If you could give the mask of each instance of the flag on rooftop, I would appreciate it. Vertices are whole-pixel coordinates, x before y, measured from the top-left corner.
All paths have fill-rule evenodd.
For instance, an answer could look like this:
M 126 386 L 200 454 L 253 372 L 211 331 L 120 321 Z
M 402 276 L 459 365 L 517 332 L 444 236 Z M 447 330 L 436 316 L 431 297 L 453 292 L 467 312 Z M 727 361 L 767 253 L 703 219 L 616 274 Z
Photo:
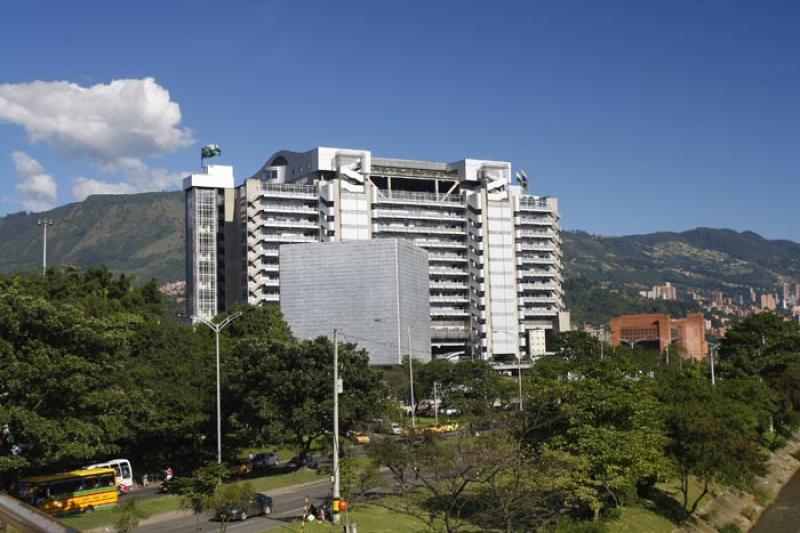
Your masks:
M 222 154 L 221 149 L 218 144 L 211 144 L 201 147 L 201 158 L 203 159 L 218 156 Z
M 526 173 L 524 170 L 520 170 L 516 172 L 516 177 L 517 183 L 527 190 L 528 187 L 528 178 Z

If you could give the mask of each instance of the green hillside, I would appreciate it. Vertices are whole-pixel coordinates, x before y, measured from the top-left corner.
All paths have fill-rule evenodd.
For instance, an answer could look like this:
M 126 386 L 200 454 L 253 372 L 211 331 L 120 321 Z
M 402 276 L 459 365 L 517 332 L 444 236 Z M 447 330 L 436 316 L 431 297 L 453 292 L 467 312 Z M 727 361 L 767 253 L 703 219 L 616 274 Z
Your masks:
M 691 289 L 742 289 L 752 286 L 757 289 L 774 290 L 782 281 L 800 281 L 800 244 L 783 240 L 767 240 L 754 233 L 721 229 L 700 228 L 682 233 L 665 232 L 618 237 L 595 236 L 581 231 L 563 232 L 564 244 L 566 301 L 572 311 L 575 323 L 599 322 L 610 316 L 627 312 L 669 312 L 680 314 L 695 308 L 691 304 L 656 302 L 638 297 L 637 291 L 667 281 L 676 284 L 682 292 Z M 52 218 L 56 223 L 49 231 L 48 264 L 104 265 L 113 271 L 139 275 L 140 281 L 155 277 L 165 282 L 184 279 L 184 208 L 182 191 L 128 195 L 93 195 L 83 202 L 66 205 L 45 213 L 32 214 L 18 213 L 0 218 L 0 272 L 38 269 L 41 263 L 41 228 L 35 223 L 39 217 Z
M 38 218 L 51 218 L 56 224 L 48 229 L 48 265 L 71 264 L 81 266 L 104 265 L 113 271 L 139 275 L 140 281 L 155 277 L 165 281 L 184 279 L 184 209 L 182 192 L 168 192 L 127 195 L 94 195 L 82 202 L 65 205 L 44 213 L 16 213 L 0 218 L 0 272 L 26 271 L 40 268 L 42 252 L 42 228 L 36 224 Z
M 564 232 L 566 269 L 568 276 L 580 276 L 595 282 L 607 282 L 617 286 L 643 288 L 669 281 L 683 288 L 717 289 L 750 286 L 756 288 L 773 289 L 783 281 L 800 281 L 800 244 L 784 240 L 768 240 L 752 232 L 740 232 L 724 229 L 699 228 L 682 233 L 661 232 L 652 234 L 617 237 L 594 236 L 582 231 Z

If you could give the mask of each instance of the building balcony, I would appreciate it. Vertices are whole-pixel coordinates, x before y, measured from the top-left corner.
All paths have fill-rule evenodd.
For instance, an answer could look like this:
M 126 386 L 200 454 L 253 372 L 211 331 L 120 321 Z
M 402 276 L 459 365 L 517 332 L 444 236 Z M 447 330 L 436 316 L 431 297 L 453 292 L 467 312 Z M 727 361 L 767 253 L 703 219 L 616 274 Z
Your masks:
M 316 185 L 303 185 L 280 183 L 261 182 L 260 190 L 262 193 L 261 197 L 292 197 L 317 198 L 318 194 Z
M 537 304 L 542 303 L 557 304 L 561 304 L 561 299 L 556 296 L 526 296 L 518 298 L 518 304 L 521 306 L 526 306 L 529 304 Z
M 553 199 L 547 198 L 537 198 L 524 196 L 520 198 L 520 211 L 545 212 L 549 212 L 554 211 L 556 207 L 556 203 Z
M 295 216 L 317 216 L 319 213 L 318 207 L 282 205 L 268 205 L 252 206 L 248 206 L 247 214 L 249 219 L 254 219 L 264 214 L 286 214 Z
M 377 232 L 388 233 L 413 234 L 433 234 L 456 235 L 466 235 L 465 231 L 460 228 L 452 228 L 436 226 L 419 226 L 392 224 L 383 224 L 377 223 L 373 225 L 373 231 Z
M 430 253 L 429 256 L 429 263 L 437 262 L 438 263 L 466 263 L 467 259 L 465 256 L 453 254 L 440 254 Z
M 430 280 L 430 290 L 459 290 L 463 291 L 468 289 L 468 285 L 465 283 L 457 283 L 448 281 Z
M 404 220 L 412 219 L 417 220 L 425 220 L 438 221 L 445 220 L 449 222 L 465 222 L 465 217 L 463 213 L 456 213 L 445 211 L 410 210 L 402 209 L 372 209 L 372 215 L 373 219 L 381 219 Z
M 556 291 L 560 292 L 561 288 L 560 284 L 554 283 L 522 283 L 518 283 L 519 291 Z
M 432 304 L 441 303 L 452 303 L 465 304 L 469 302 L 468 298 L 460 294 L 456 293 L 456 294 L 445 295 L 445 294 L 438 295 L 434 295 L 430 296 L 430 301 Z
M 451 268 L 446 268 L 439 266 L 431 266 L 429 269 L 429 274 L 432 276 L 450 276 L 465 277 L 469 275 L 469 273 L 461 269 Z
M 517 252 L 524 251 L 533 251 L 550 252 L 554 252 L 558 249 L 554 244 L 550 244 L 530 242 L 517 242 L 516 245 Z
M 257 219 L 253 221 L 256 228 L 262 227 L 275 228 L 293 228 L 310 229 L 314 230 L 318 229 L 319 225 L 318 221 L 300 220 L 293 220 Z
M 392 190 L 394 191 L 380 189 L 373 205 L 385 203 L 390 204 L 423 204 L 436 206 L 446 204 L 449 206 L 456 205 L 463 206 L 463 199 L 459 196 L 431 193 L 402 191 Z

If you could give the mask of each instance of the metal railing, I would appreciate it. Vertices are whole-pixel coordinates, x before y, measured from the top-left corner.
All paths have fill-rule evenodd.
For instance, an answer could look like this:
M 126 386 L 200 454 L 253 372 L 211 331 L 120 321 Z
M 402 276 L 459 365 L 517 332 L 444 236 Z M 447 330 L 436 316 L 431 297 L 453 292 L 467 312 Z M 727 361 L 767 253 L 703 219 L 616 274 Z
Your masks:
M 78 530 L 67 526 L 61 523 L 44 513 L 22 502 L 8 496 L 4 494 L 0 494 L 0 531 L 6 531 L 8 527 L 27 533 L 79 533 Z
M 447 195 L 443 193 L 430 193 L 387 190 L 381 189 L 375 203 L 395 201 L 406 201 L 424 203 L 441 203 L 462 204 L 463 200 L 460 195 Z

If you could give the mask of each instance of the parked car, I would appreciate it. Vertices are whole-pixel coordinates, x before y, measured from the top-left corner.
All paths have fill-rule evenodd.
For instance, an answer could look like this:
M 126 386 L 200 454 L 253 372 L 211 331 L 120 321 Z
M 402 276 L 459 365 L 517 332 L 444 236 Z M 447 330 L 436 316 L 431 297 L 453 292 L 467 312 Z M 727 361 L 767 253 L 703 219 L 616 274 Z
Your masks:
M 245 476 L 251 473 L 253 469 L 253 466 L 248 459 L 240 459 L 233 462 L 230 467 L 229 471 L 232 476 Z
M 245 520 L 250 516 L 263 515 L 268 515 L 272 513 L 273 502 L 271 497 L 258 493 L 252 498 L 244 508 L 240 508 L 236 506 L 230 506 L 216 511 L 215 520 L 220 520 L 224 519 L 232 521 Z
M 255 455 L 253 460 L 252 465 L 254 469 L 265 469 L 271 467 L 277 466 L 279 461 L 278 457 L 275 453 L 269 452 L 262 452 Z
M 391 426 L 391 433 L 394 435 L 402 435 L 403 433 L 403 429 L 401 425 L 397 423 L 392 423 Z
M 356 444 L 364 445 L 370 443 L 370 438 L 368 434 L 360 432 L 358 432 L 354 434 L 353 439 Z

